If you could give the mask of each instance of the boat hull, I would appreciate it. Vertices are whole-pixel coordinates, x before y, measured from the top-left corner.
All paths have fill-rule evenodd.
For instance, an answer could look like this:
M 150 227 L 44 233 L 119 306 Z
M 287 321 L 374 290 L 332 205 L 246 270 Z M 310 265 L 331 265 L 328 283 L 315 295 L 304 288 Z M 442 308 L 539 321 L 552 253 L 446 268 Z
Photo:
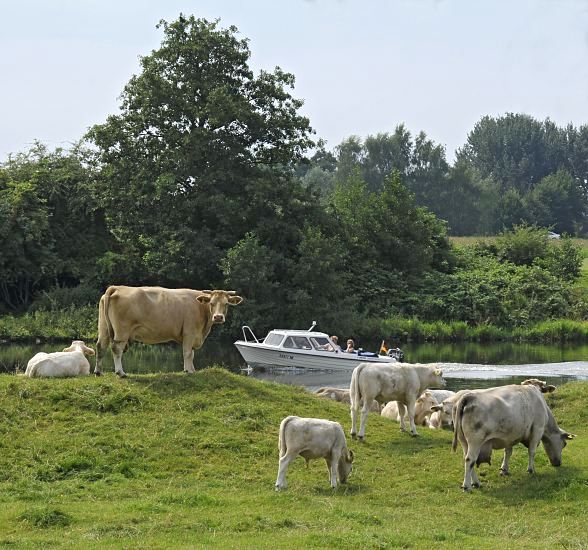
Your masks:
M 235 345 L 245 361 L 251 367 L 291 367 L 322 370 L 352 370 L 361 363 L 376 363 L 385 364 L 396 363 L 395 359 L 384 356 L 364 356 L 356 354 L 341 352 L 321 352 L 314 350 L 293 350 L 266 346 L 262 344 L 242 341 L 236 341 Z

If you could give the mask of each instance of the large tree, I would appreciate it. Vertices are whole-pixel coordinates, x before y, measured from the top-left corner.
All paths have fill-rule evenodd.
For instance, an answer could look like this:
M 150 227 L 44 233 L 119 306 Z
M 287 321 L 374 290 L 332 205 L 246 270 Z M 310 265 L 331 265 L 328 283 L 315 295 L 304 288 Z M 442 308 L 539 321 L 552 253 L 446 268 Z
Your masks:
M 225 251 L 257 226 L 260 213 L 270 217 L 281 216 L 290 201 L 301 194 L 287 177 L 275 177 L 271 172 L 284 171 L 296 161 L 312 143 L 309 121 L 297 112 L 303 103 L 289 93 L 295 78 L 279 69 L 254 75 L 248 64 L 250 56 L 247 40 L 239 38 L 236 27 L 219 28 L 218 22 L 181 16 L 176 21 L 159 23 L 164 35 L 161 47 L 141 59 L 141 72 L 130 80 L 123 90 L 120 113 L 109 117 L 106 122 L 91 129 L 89 137 L 97 147 L 102 168 L 101 196 L 108 214 L 109 226 L 124 247 L 127 258 L 136 268 L 137 277 L 145 281 L 198 286 L 218 283 L 221 277 L 219 265 Z

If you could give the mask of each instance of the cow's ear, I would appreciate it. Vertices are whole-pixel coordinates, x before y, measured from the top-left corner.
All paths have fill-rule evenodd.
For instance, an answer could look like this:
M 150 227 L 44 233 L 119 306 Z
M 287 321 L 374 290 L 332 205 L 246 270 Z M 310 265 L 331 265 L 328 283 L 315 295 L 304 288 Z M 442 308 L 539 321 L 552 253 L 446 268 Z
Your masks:
M 352 450 L 349 450 L 348 453 L 348 462 L 353 463 L 354 459 L 354 454 Z
M 560 435 L 562 435 L 562 439 L 571 440 L 577 437 L 575 436 L 577 435 L 566 432 L 564 432 Z
M 239 304 L 243 301 L 243 298 L 239 296 L 230 296 L 228 300 L 229 305 L 231 305 L 235 306 Z
M 196 297 L 196 300 L 203 304 L 205 304 L 209 303 L 211 299 L 211 295 L 209 294 L 200 294 L 200 295 Z
M 541 386 L 541 392 L 544 393 L 550 393 L 555 391 L 556 390 L 556 386 L 552 385 Z
M 434 375 L 438 376 L 442 376 L 443 373 L 441 369 L 435 369 L 434 371 Z
M 431 410 L 435 411 L 439 411 L 442 410 L 443 406 L 439 404 L 437 405 L 435 405 L 431 406 Z

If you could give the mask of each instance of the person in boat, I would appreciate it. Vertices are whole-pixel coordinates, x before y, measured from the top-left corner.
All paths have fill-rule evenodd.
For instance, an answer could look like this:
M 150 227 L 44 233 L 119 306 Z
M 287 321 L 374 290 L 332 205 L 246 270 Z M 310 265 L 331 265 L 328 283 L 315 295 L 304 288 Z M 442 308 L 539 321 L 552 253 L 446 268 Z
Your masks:
M 338 338 L 336 335 L 332 335 L 330 338 L 333 344 L 329 343 L 319 346 L 318 350 L 319 349 L 324 350 L 332 352 L 339 351 L 341 351 L 341 347 L 338 344 Z
M 348 353 L 355 353 L 354 342 L 352 339 L 348 339 L 347 342 L 347 347 L 345 351 Z

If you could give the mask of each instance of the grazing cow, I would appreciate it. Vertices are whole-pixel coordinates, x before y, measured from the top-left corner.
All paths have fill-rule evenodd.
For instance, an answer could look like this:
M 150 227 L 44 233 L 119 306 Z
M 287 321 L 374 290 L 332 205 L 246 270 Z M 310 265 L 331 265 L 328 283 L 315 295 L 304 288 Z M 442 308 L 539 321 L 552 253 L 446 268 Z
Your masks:
M 28 362 L 25 375 L 31 377 L 63 378 L 66 377 L 87 376 L 90 372 L 90 365 L 85 356 L 94 355 L 94 350 L 86 346 L 84 342 L 80 340 L 75 340 L 66 348 L 61 352 L 46 353 L 42 352 L 38 353 L 32 358 Z
M 149 344 L 174 341 L 182 344 L 183 352 L 184 371 L 191 373 L 195 371 L 193 363 L 194 351 L 202 346 L 211 329 L 212 325 L 224 323 L 229 305 L 237 305 L 243 301 L 234 291 L 212 290 L 170 289 L 159 287 L 144 287 L 110 286 L 100 299 L 97 350 L 95 374 L 101 375 L 101 361 L 108 346 L 110 344 L 115 366 L 115 371 L 121 378 L 126 376 L 122 367 L 122 354 L 133 340 Z
M 484 462 L 490 463 L 492 449 L 504 449 L 504 457 L 500 470 L 502 475 L 509 475 L 509 461 L 514 444 L 521 443 L 528 447 L 529 458 L 527 471 L 534 474 L 534 459 L 537 446 L 541 440 L 551 464 L 556 467 L 561 465 L 562 451 L 567 441 L 575 436 L 560 429 L 538 387 L 534 385 L 508 385 L 499 387 L 464 393 L 455 405 L 453 411 L 454 434 L 452 449 L 456 450 L 458 440 L 463 448 L 465 474 L 462 488 L 468 492 L 473 485 L 479 488 L 480 482 L 474 467 Z
M 391 364 L 378 364 L 362 363 L 353 370 L 350 386 L 351 408 L 351 435 L 354 439 L 356 435 L 357 416 L 358 410 L 361 404 L 361 418 L 358 436 L 362 440 L 365 435 L 365 430 L 369 409 L 367 405 L 375 399 L 379 402 L 397 401 L 400 418 L 400 426 L 402 431 L 406 430 L 404 417 L 407 411 L 411 430 L 411 435 L 418 436 L 414 420 L 416 401 L 418 397 L 427 387 L 445 387 L 445 381 L 442 377 L 442 371 L 435 365 L 399 363 Z
M 331 387 L 322 387 L 314 392 L 316 396 L 327 398 L 343 403 L 350 404 L 350 393 L 348 389 L 344 389 Z M 381 408 L 380 404 L 374 400 L 370 407 L 370 412 L 380 412 Z
M 429 428 L 434 429 L 439 429 L 447 427 L 453 429 L 453 424 L 452 413 L 454 405 L 464 393 L 478 391 L 480 390 L 461 390 L 456 393 L 440 401 L 438 405 L 432 407 L 433 413 L 430 418 L 429 424 Z M 537 379 L 528 379 L 521 382 L 521 385 L 533 385 L 539 388 L 542 393 L 549 393 L 555 391 L 556 387 L 548 384 L 544 381 Z M 438 391 L 440 398 L 444 391 L 431 390 L 435 395 Z M 454 393 L 446 391 L 446 393 Z
M 323 419 L 309 418 L 302 418 L 295 416 L 288 416 L 280 423 L 279 438 L 279 468 L 275 487 L 277 491 L 287 487 L 286 474 L 289 464 L 299 455 L 305 459 L 308 467 L 309 459 L 320 458 L 325 458 L 329 470 L 331 487 L 336 488 L 338 478 L 341 483 L 346 483 L 347 479 L 351 472 L 354 456 L 352 451 L 348 450 L 343 429 L 339 423 Z
M 417 426 L 428 426 L 430 416 L 433 412 L 432 407 L 438 403 L 430 390 L 425 390 L 417 399 L 415 405 L 415 410 L 414 421 Z M 389 418 L 395 421 L 400 421 L 400 417 L 398 409 L 398 405 L 396 401 L 389 401 L 384 407 L 381 412 L 382 416 Z M 405 420 L 407 418 L 405 414 Z

